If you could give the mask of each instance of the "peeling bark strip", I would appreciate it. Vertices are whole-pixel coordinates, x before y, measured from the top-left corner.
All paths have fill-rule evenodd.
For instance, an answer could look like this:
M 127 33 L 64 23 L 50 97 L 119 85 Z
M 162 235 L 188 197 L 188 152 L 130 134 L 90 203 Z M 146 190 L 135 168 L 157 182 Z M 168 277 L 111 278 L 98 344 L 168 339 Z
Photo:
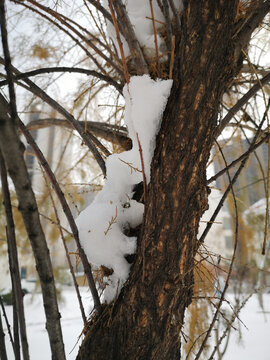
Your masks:
M 163 116 L 162 126 L 157 138 L 156 148 L 151 169 L 151 180 L 148 190 L 144 221 L 141 237 L 138 241 L 137 258 L 131 269 L 129 278 L 115 303 L 107 307 L 98 319 L 90 324 L 77 358 L 81 360 L 139 360 L 175 360 L 180 358 L 180 333 L 183 323 L 185 310 L 192 300 L 194 257 L 199 246 L 197 235 L 200 217 L 207 208 L 206 164 L 215 138 L 219 105 L 222 95 L 240 69 L 242 58 L 235 58 L 235 45 L 232 41 L 238 0 L 211 0 L 200 2 L 196 0 L 185 0 L 181 22 L 181 38 L 176 36 L 174 83 L 166 109 Z M 144 281 L 140 280 L 144 270 Z

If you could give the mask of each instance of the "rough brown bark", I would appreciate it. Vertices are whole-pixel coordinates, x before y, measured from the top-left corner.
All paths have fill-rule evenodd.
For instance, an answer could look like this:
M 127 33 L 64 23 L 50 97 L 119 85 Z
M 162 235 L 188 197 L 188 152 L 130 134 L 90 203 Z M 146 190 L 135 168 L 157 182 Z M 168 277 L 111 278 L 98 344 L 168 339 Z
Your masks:
M 185 309 L 191 303 L 193 281 L 194 257 L 198 248 L 197 234 L 200 217 L 207 207 L 206 165 L 215 136 L 220 98 L 241 66 L 241 59 L 234 59 L 234 46 L 232 42 L 234 20 L 236 8 L 236 1 L 205 1 L 199 3 L 195 0 L 186 2 L 181 27 L 181 37 L 177 42 L 173 88 L 163 117 L 162 126 L 157 139 L 156 149 L 151 170 L 151 182 L 148 189 L 143 229 L 139 242 L 137 259 L 131 270 L 130 277 L 115 304 L 109 306 L 98 319 L 91 324 L 78 355 L 78 359 L 129 359 L 168 359 L 172 360 L 180 358 L 180 331 L 183 324 Z

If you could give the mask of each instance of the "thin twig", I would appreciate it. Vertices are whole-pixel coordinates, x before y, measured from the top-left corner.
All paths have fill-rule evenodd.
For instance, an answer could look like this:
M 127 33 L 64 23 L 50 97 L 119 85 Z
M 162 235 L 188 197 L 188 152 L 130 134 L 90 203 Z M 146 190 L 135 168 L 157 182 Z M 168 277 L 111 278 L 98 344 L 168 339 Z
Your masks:
M 261 84 L 257 83 L 240 99 L 238 101 L 228 112 L 228 113 L 223 119 L 220 123 L 219 128 L 218 126 L 216 137 L 222 132 L 229 122 L 234 116 L 249 100 L 252 97 L 261 89 L 261 86 L 263 86 L 269 82 L 270 82 L 270 71 L 266 76 L 261 79 L 260 78 L 260 83 Z
M 268 140 L 268 153 L 267 172 L 267 176 L 266 197 L 266 205 L 265 220 L 264 233 L 264 237 L 262 251 L 262 255 L 265 255 L 266 244 L 268 232 L 269 216 L 269 197 L 270 177 L 270 143 Z M 249 57 L 246 52 L 242 49 L 242 52 L 247 60 L 250 66 L 253 70 L 255 74 L 257 80 L 260 86 L 260 88 L 262 92 L 266 111 L 265 112 L 267 120 L 267 127 L 268 133 L 270 130 L 270 123 L 267 109 L 267 105 L 266 98 L 262 83 L 261 82 L 257 73 L 256 69 L 253 65 L 249 58 Z
M 215 353 L 225 337 L 226 337 L 228 331 L 230 330 L 231 326 L 229 325 L 228 324 L 222 335 L 219 339 L 218 342 L 214 348 L 213 351 L 210 356 L 208 360 L 212 360 L 214 356 Z M 242 303 L 240 307 L 235 311 L 234 312 L 231 319 L 230 323 L 232 324 L 238 316 L 241 310 L 246 304 L 247 302 L 253 294 L 250 294 Z
M 138 142 L 140 158 L 141 162 L 142 170 L 143 181 L 144 191 L 144 203 L 146 203 L 147 191 L 147 185 L 145 173 L 143 156 L 141 144 L 139 138 L 138 134 L 136 131 L 137 142 Z M 145 275 L 145 242 L 144 239 L 142 245 L 143 263 L 143 268 L 142 277 L 142 281 L 144 281 Z
M 216 310 L 210 325 L 209 326 L 206 334 L 203 340 L 199 350 L 194 360 L 198 360 L 206 345 L 206 343 L 210 335 L 216 321 L 217 317 L 220 312 L 220 309 L 225 297 L 225 294 L 227 290 L 229 285 L 229 281 L 231 276 L 234 262 L 236 257 L 236 253 L 238 242 L 238 209 L 232 181 L 229 171 L 227 171 L 228 181 L 229 179 L 230 188 L 233 198 L 234 205 L 235 211 L 235 239 L 233 253 L 229 268 L 229 269 L 224 287 L 224 288 L 221 294 L 220 299 L 216 307 Z M 222 150 L 218 143 L 216 142 L 225 164 L 225 167 L 227 167 L 227 162 Z
M 44 156 L 35 142 L 33 138 L 26 128 L 24 124 L 19 120 L 19 126 L 27 141 L 31 146 L 45 171 L 49 178 L 60 202 L 69 224 L 78 249 L 80 258 L 82 262 L 86 276 L 88 281 L 89 287 L 93 297 L 94 303 L 95 308 L 98 313 L 101 313 L 101 306 L 100 301 L 93 277 L 90 265 L 88 261 L 84 251 L 80 243 L 78 229 L 74 220 L 73 216 L 62 191 L 51 169 Z
M 250 146 L 248 150 L 239 157 L 233 161 L 225 168 L 220 171 L 209 179 L 207 180 L 207 184 L 209 184 L 211 183 L 221 176 L 231 168 L 235 166 L 241 161 L 245 159 L 247 157 L 253 152 L 260 146 L 267 141 L 270 137 L 270 133 L 267 133 L 259 142 Z
M 15 348 L 14 341 L 11 331 L 11 327 L 9 323 L 7 315 L 5 309 L 2 299 L 1 294 L 0 297 L 0 305 L 3 312 L 3 315 L 6 323 L 7 329 L 9 336 L 10 341 L 14 352 L 15 352 Z
M 7 355 L 5 343 L 5 334 L 3 328 L 2 317 L 1 310 L 0 312 L 0 358 L 3 360 L 8 360 Z
M 51 200 L 54 211 L 56 218 L 57 224 L 60 234 L 64 248 L 70 271 L 73 281 L 74 286 L 79 304 L 80 309 L 84 325 L 86 325 L 87 321 L 82 301 L 78 285 L 71 261 L 70 257 L 65 238 L 62 228 L 60 224 L 60 221 L 54 199 L 53 198 L 49 184 L 45 174 L 44 175 L 44 179 L 46 183 L 49 193 L 50 200 Z M 45 171 L 42 168 L 43 172 Z
M 211 218 L 204 231 L 199 240 L 200 242 L 204 242 L 204 240 L 210 230 L 212 226 L 211 222 L 215 221 L 215 220 L 223 205 L 229 193 L 231 186 L 235 183 L 237 179 L 244 167 L 249 157 L 250 153 L 241 160 L 241 163 L 232 180 L 229 184 L 222 197 Z M 257 140 L 261 133 L 261 129 L 265 120 L 265 113 L 263 117 L 263 118 L 258 127 L 256 134 L 255 134 L 251 143 L 250 148 L 251 148 L 255 145 Z
M 104 18 L 108 20 L 112 23 L 113 23 L 112 17 L 108 11 L 101 5 L 100 1 L 96 0 L 88 0 L 88 2 L 94 6 L 104 17 Z

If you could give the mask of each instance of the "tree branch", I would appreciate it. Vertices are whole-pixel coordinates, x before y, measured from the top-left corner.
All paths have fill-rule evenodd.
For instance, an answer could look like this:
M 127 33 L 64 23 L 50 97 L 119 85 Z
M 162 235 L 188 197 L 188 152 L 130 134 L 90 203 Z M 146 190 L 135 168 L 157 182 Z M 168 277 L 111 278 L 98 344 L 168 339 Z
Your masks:
M 42 68 L 34 70 L 19 74 L 14 76 L 14 80 L 19 80 L 42 74 L 49 73 L 56 73 L 61 72 L 76 73 L 85 74 L 89 76 L 93 76 L 103 81 L 104 81 L 110 85 L 114 86 L 119 93 L 122 94 L 122 86 L 110 77 L 102 74 L 94 70 L 90 70 L 82 68 L 64 67 L 54 67 L 50 68 Z M 7 80 L 5 80 L 0 82 L 0 86 L 3 86 L 7 84 Z
M 100 50 L 90 39 L 86 37 L 73 26 L 68 23 L 63 16 L 50 8 L 43 5 L 34 0 L 25 0 L 27 1 L 38 8 L 54 17 L 56 19 L 62 24 L 75 34 L 88 45 L 95 51 L 95 53 L 105 60 L 113 68 L 118 72 L 121 77 L 123 74 L 120 68 L 107 56 L 105 52 Z M 54 21 L 44 14 L 43 13 L 39 13 L 40 15 L 48 20 L 54 24 L 57 25 Z M 31 10 L 37 11 L 36 9 L 29 7 Z M 27 7 L 28 7 L 26 4 L 22 4 Z
M 128 44 L 132 59 L 134 60 L 134 64 L 136 69 L 136 74 L 139 75 L 148 74 L 148 68 L 146 63 L 137 38 L 134 30 L 127 13 L 126 8 L 122 1 L 123 0 L 114 0 L 113 5 L 117 14 L 118 24 L 121 23 L 122 32 Z
M 24 222 L 32 247 L 41 284 L 44 305 L 46 316 L 46 324 L 50 342 L 51 350 L 54 357 L 60 360 L 65 360 L 65 354 L 58 307 L 56 295 L 56 291 L 51 263 L 48 249 L 43 231 L 40 222 L 36 200 L 32 189 L 23 154 L 23 145 L 20 141 L 16 129 L 17 116 L 16 101 L 13 80 L 12 66 L 9 52 L 7 34 L 5 11 L 5 0 L 0 0 L 0 11 L 1 35 L 5 60 L 4 61 L 8 80 L 10 100 L 10 113 L 11 117 L 8 116 L 7 105 L 6 101 L 0 101 L 0 148 L 9 174 L 13 182 L 15 187 L 20 209 Z M 1 95 L 1 99 L 6 100 Z
M 113 24 L 113 22 L 111 14 L 103 7 L 99 1 L 95 0 L 87 0 L 90 4 L 94 6 L 104 17 L 104 18 L 108 20 Z
M 5 207 L 6 223 L 6 230 L 8 250 L 9 260 L 10 274 L 12 282 L 12 289 L 13 297 L 15 304 L 15 308 L 18 315 L 19 325 L 21 340 L 23 356 L 24 360 L 29 360 L 29 352 L 26 329 L 24 309 L 23 302 L 23 295 L 21 286 L 19 266 L 15 231 L 15 227 L 13 218 L 11 202 L 9 188 L 8 184 L 6 167 L 4 161 L 1 150 L 0 151 L 0 171 L 2 188 L 4 207 Z
M 5 334 L 3 328 L 2 319 L 2 315 L 0 310 L 0 358 L 3 360 L 8 360 L 7 355 L 5 343 Z
M 235 24 L 235 29 L 233 38 L 235 42 L 235 60 L 237 61 L 241 55 L 241 51 L 246 48 L 250 40 L 251 36 L 253 32 L 263 20 L 270 10 L 270 4 L 269 0 L 264 1 L 257 1 L 258 5 L 254 7 L 254 10 L 251 10 L 249 14 Z
M 244 167 L 249 157 L 250 152 L 242 159 L 239 167 L 231 180 L 224 193 L 210 220 L 207 225 L 204 231 L 199 240 L 200 242 L 204 242 L 204 241 L 214 222 L 224 203 L 232 187 L 238 178 Z M 258 127 L 257 131 L 252 140 L 250 144 L 250 148 L 251 148 L 255 145 L 257 140 L 261 133 L 261 129 L 265 120 L 265 117 L 266 113 L 265 113 Z
M 100 137 L 107 141 L 120 146 L 125 150 L 130 150 L 132 147 L 132 142 L 130 138 L 122 131 L 118 131 L 118 127 L 110 124 L 91 121 L 87 121 L 86 124 L 87 130 L 91 131 L 96 137 Z M 29 122 L 26 127 L 29 130 L 35 130 L 45 128 L 52 126 L 57 126 L 69 128 L 69 129 L 73 129 L 73 126 L 65 119 L 48 118 L 46 119 L 40 119 Z M 85 122 L 82 123 L 85 125 Z
M 255 150 L 264 143 L 267 142 L 270 137 L 270 135 L 268 132 L 259 142 L 250 146 L 248 150 L 235 160 L 231 162 L 228 166 L 223 169 L 209 179 L 207 180 L 207 184 L 209 184 L 211 183 L 221 176 L 230 169 L 235 166 L 241 161 L 243 160 L 251 154 Z
M 73 216 L 63 193 L 56 179 L 54 174 L 44 156 L 35 142 L 33 138 L 26 128 L 22 121 L 18 119 L 19 121 L 19 126 L 25 137 L 27 141 L 32 148 L 50 180 L 53 187 L 60 202 L 69 224 L 75 241 L 79 252 L 79 255 L 83 265 L 84 271 L 88 281 L 89 287 L 93 297 L 95 307 L 98 313 L 102 312 L 101 311 L 101 307 L 99 297 L 96 289 L 94 280 L 92 274 L 91 267 L 88 261 L 84 251 L 80 243 L 79 234 L 78 229 Z
M 106 170 L 105 163 L 103 159 L 87 133 L 85 132 L 82 124 L 74 119 L 74 118 L 69 112 L 53 99 L 44 91 L 29 79 L 23 79 L 24 82 L 30 87 L 27 89 L 40 98 L 61 114 L 71 123 L 75 130 L 77 130 L 80 135 L 85 143 L 93 154 L 102 171 L 104 176 L 106 176 Z M 17 75 L 21 73 L 12 65 L 12 71 Z M 0 56 L 0 63 L 4 63 L 3 59 Z
M 249 100 L 252 97 L 261 89 L 261 85 L 264 85 L 270 82 L 270 72 L 260 80 L 260 83 L 256 83 L 243 97 L 239 99 L 237 103 L 229 110 L 227 114 L 221 121 L 219 126 L 217 130 L 216 138 L 220 135 L 229 122 L 234 116 Z

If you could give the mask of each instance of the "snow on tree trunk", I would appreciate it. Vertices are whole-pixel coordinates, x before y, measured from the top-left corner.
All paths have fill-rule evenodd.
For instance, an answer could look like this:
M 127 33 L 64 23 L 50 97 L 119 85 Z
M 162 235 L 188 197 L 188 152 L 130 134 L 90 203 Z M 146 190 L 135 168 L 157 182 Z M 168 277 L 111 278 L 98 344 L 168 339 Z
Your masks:
M 235 1 L 207 1 L 199 4 L 195 0 L 184 3 L 185 8 L 181 25 L 181 35 L 176 40 L 176 56 L 174 68 L 174 80 L 167 106 L 164 112 L 161 127 L 157 138 L 155 151 L 151 166 L 151 179 L 147 192 L 144 217 L 141 234 L 137 242 L 137 258 L 131 268 L 129 277 L 116 301 L 105 307 L 103 313 L 97 320 L 93 319 L 87 330 L 77 359 L 117 360 L 162 359 L 178 360 L 180 356 L 180 333 L 184 320 L 185 310 L 192 300 L 194 257 L 199 246 L 197 235 L 200 217 L 207 208 L 208 189 L 206 185 L 206 166 L 218 126 L 218 111 L 222 95 L 241 65 L 241 59 L 234 59 L 234 49 L 232 40 L 233 26 L 235 14 Z

